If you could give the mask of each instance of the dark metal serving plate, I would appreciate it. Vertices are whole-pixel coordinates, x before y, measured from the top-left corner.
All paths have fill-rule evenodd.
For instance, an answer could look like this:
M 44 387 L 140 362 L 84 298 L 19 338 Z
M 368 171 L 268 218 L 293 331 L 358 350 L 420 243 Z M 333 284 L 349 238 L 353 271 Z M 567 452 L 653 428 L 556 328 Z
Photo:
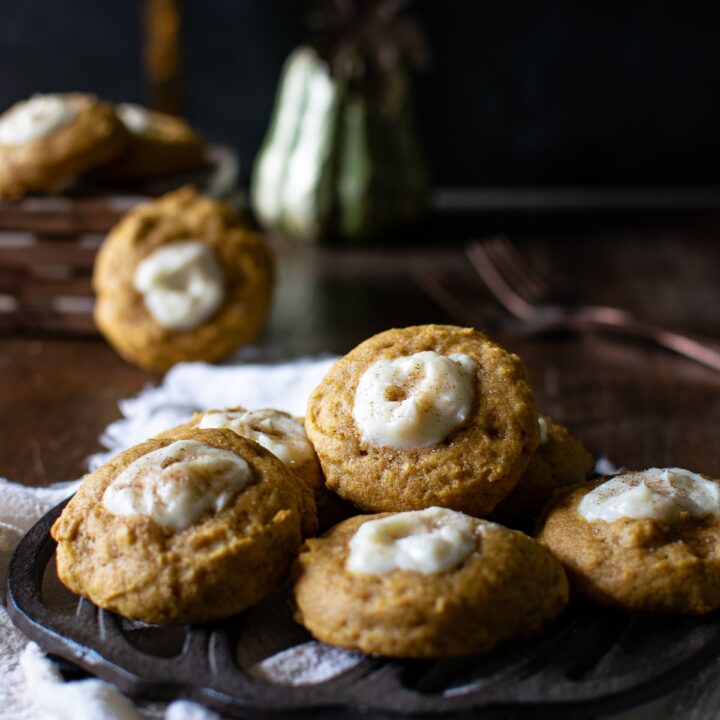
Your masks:
M 576 602 L 541 637 L 516 642 L 483 656 L 434 661 L 397 661 L 368 657 L 353 668 L 325 682 L 299 687 L 272 684 L 249 673 L 242 645 L 263 618 L 262 610 L 252 610 L 222 623 L 179 628 L 139 627 L 68 593 L 69 605 L 46 602 L 42 586 L 56 546 L 48 531 L 62 509 L 64 502 L 44 516 L 21 541 L 9 565 L 7 607 L 15 624 L 43 648 L 117 685 L 124 693 L 142 700 L 192 699 L 220 712 L 239 718 L 342 717 L 388 718 L 414 716 L 426 718 L 514 717 L 581 717 L 620 709 L 662 694 L 697 672 L 720 653 L 720 618 L 717 613 L 704 619 L 621 615 Z M 290 624 L 284 602 L 277 603 L 263 615 L 284 631 L 282 650 L 311 638 Z

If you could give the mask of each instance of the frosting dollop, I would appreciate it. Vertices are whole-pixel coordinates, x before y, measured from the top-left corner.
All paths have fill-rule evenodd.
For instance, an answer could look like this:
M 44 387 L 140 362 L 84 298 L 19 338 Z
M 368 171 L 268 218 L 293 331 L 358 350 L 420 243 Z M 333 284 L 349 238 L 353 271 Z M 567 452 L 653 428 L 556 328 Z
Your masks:
M 361 376 L 355 395 L 353 417 L 364 441 L 372 446 L 411 449 L 431 446 L 441 442 L 469 417 L 474 399 L 476 362 L 464 354 L 443 355 L 433 351 L 423 351 L 412 355 L 375 361 Z
M 549 431 L 547 419 L 542 416 L 538 418 L 538 423 L 540 434 L 540 445 L 546 444 L 549 439 Z
M 227 428 L 244 437 L 253 440 L 271 452 L 287 466 L 299 466 L 313 458 L 314 450 L 308 439 L 303 425 L 300 421 L 285 413 L 271 409 L 258 409 L 260 410 L 222 411 L 210 411 L 204 414 L 198 424 L 198 428 Z
M 477 542 L 477 531 L 474 519 L 460 512 L 438 507 L 432 507 L 425 510 L 404 512 L 362 523 L 349 542 L 350 552 L 345 566 L 348 570 L 355 573 L 380 574 L 400 569 L 411 570 L 426 574 L 441 573 L 458 565 L 475 550 Z
M 147 109 L 139 105 L 130 103 L 121 103 L 116 106 L 116 112 L 118 116 L 127 129 L 136 134 L 142 134 L 150 127 L 150 114 Z
M 141 515 L 151 518 L 160 525 L 180 530 L 185 529 L 210 511 L 219 512 L 226 508 L 234 497 L 252 481 L 252 470 L 245 460 L 231 452 L 213 447 L 195 440 L 178 440 L 166 446 L 145 454 L 128 465 L 107 487 L 103 496 L 104 507 L 114 515 L 131 516 Z
M 168 329 L 181 331 L 193 329 L 213 315 L 221 305 L 224 297 L 224 282 L 222 269 L 212 248 L 198 240 L 182 240 L 161 246 L 152 252 L 138 264 L 134 274 L 134 286 L 143 297 L 146 308 L 158 323 Z
M 55 94 L 38 94 L 23 102 L 17 104 L 0 117 L 0 144 L 9 145 L 22 145 L 47 136 L 57 129 L 71 121 L 77 115 L 77 106 L 66 96 Z
M 600 520 L 611 522 L 623 518 L 642 518 L 671 521 L 684 511 L 695 516 L 711 515 L 720 516 L 720 485 L 697 474 L 681 468 L 651 468 L 644 471 L 623 473 L 603 483 L 584 496 L 578 507 L 580 514 L 588 521 Z

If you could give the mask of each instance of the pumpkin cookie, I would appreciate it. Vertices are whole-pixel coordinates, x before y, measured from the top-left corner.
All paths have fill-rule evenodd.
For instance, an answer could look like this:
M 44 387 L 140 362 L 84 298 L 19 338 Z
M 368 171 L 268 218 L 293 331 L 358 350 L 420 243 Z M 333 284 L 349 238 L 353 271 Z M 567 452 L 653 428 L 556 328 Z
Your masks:
M 516 485 L 539 441 L 538 415 L 522 361 L 473 329 L 438 325 L 428 325 L 386 331 L 364 342 L 334 364 L 310 398 L 305 423 L 308 434 L 316 449 L 329 487 L 365 511 L 400 511 L 439 505 L 480 516 L 490 512 Z
M 198 623 L 228 617 L 254 604 L 282 582 L 300 546 L 304 528 L 314 530 L 314 504 L 311 495 L 273 454 L 227 430 L 191 430 L 173 439 L 151 439 L 124 452 L 88 475 L 51 530 L 58 543 L 56 558 L 59 578 L 69 589 L 101 606 L 127 617 L 160 624 Z
M 115 109 L 118 117 L 129 132 L 130 141 L 125 152 L 112 162 L 98 169 L 93 175 L 99 179 L 111 181 L 124 181 L 159 177 L 193 171 L 203 167 L 206 162 L 204 143 L 198 134 L 181 118 L 132 104 L 118 104 Z
M 565 566 L 571 581 L 578 590 L 599 603 L 631 611 L 702 614 L 720 607 L 720 482 L 679 468 L 653 468 L 643 471 L 626 471 L 610 479 L 604 478 L 564 492 L 551 503 L 537 536 Z
M 109 105 L 101 102 L 92 96 L 79 93 L 38 95 L 15 104 L 0 117 L 0 197 L 19 198 L 31 192 L 49 192 L 57 190 L 79 175 L 109 161 L 122 152 L 129 140 L 129 135 Z
M 223 410 L 213 410 L 197 413 L 186 423 L 159 434 L 158 438 L 173 437 L 187 430 L 194 429 L 223 428 L 231 430 L 241 436 L 259 443 L 282 461 L 313 493 L 317 508 L 319 529 L 324 530 L 355 513 L 354 507 L 326 488 L 325 481 L 316 453 L 306 434 L 302 419 L 293 417 L 287 413 L 272 409 L 246 410 L 240 406 Z
M 542 417 L 538 420 L 540 428 L 540 445 L 530 459 L 527 469 L 509 495 L 501 501 L 492 514 L 492 518 L 502 522 L 521 523 L 530 522 L 539 516 L 555 490 L 585 481 L 594 469 L 593 459 L 580 440 L 572 435 L 567 428 L 554 422 L 549 417 Z
M 97 257 L 93 279 L 96 295 L 95 320 L 100 330 L 122 356 L 146 369 L 164 370 L 180 361 L 216 360 L 254 339 L 262 329 L 269 310 L 273 280 L 273 266 L 271 254 L 262 237 L 246 228 L 238 215 L 229 206 L 200 196 L 191 188 L 185 188 L 134 209 L 110 232 Z
M 484 652 L 509 639 L 537 632 L 563 609 L 568 599 L 568 584 L 560 564 L 542 546 L 521 533 L 444 508 L 433 507 L 422 511 L 351 517 L 320 538 L 307 541 L 293 571 L 296 620 L 323 642 L 369 653 L 398 657 L 427 658 Z

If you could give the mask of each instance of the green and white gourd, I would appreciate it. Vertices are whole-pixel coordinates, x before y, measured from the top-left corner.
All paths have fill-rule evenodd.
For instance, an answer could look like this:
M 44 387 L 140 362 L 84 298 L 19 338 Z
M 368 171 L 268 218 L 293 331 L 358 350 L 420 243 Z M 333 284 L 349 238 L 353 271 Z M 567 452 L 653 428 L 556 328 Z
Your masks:
M 258 219 L 265 227 L 293 238 L 305 240 L 363 240 L 405 229 L 422 215 L 426 207 L 428 184 L 427 174 L 407 100 L 391 118 L 376 113 L 364 98 L 348 91 L 345 83 L 331 77 L 328 66 L 311 47 L 300 47 L 291 54 L 284 67 L 271 125 L 254 167 L 251 185 L 251 200 Z

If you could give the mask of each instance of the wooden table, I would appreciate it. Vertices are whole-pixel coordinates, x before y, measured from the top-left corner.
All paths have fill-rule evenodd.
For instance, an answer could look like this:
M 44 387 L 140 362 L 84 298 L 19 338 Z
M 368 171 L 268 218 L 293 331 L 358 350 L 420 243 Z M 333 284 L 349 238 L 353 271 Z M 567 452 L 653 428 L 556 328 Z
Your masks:
M 662 350 L 636 342 L 589 335 L 528 336 L 499 309 L 464 258 L 459 239 L 504 229 L 516 240 L 532 263 L 556 286 L 572 293 L 577 300 L 625 307 L 649 321 L 720 340 L 720 215 L 713 213 L 608 213 L 598 214 L 501 216 L 488 214 L 448 224 L 434 222 L 427 231 L 434 239 L 422 247 L 333 250 L 277 243 L 280 273 L 274 311 L 261 345 L 273 356 L 300 356 L 324 352 L 343 353 L 368 336 L 389 327 L 434 322 L 460 322 L 427 296 L 414 279 L 415 269 L 430 261 L 446 274 L 475 323 L 525 358 L 542 411 L 571 427 L 594 453 L 630 467 L 682 466 L 720 478 L 720 375 Z M 31 485 L 42 485 L 79 476 L 87 455 L 99 449 L 98 435 L 118 415 L 117 402 L 160 378 L 127 365 L 99 339 L 0 336 L 0 475 Z M 674 717 L 688 692 L 692 693 L 692 709 L 685 708 L 683 717 L 711 717 L 720 707 L 720 692 L 700 680 L 662 700 L 663 715 Z M 651 718 L 660 706 L 655 702 L 646 710 Z

